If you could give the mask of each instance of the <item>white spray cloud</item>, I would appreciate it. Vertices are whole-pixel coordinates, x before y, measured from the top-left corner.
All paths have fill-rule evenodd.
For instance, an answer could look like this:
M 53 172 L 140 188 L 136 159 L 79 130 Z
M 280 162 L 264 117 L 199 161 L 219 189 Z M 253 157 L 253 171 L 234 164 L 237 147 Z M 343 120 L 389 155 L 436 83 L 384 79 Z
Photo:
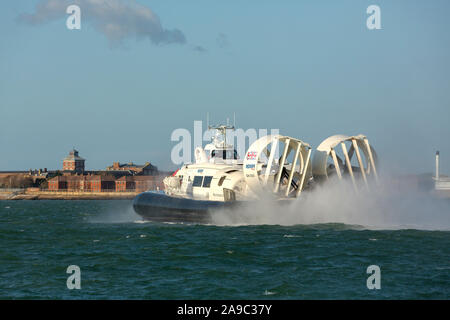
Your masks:
M 138 3 L 134 0 L 41 0 L 37 5 L 34 13 L 28 14 L 22 14 L 18 17 L 19 21 L 32 25 L 38 25 L 63 18 L 68 17 L 66 13 L 66 8 L 70 5 L 74 4 L 80 6 L 82 23 L 87 22 L 91 24 L 96 30 L 104 35 L 112 43 L 119 43 L 128 38 L 147 38 L 154 44 L 164 44 L 175 43 L 184 44 L 186 40 L 185 36 L 180 30 L 176 29 L 170 30 L 163 28 L 159 18 L 151 9 Z
M 107 224 L 109 223 L 113 224 L 120 223 L 133 223 L 138 221 L 142 221 L 142 219 L 133 209 L 131 205 L 128 201 L 119 201 L 113 200 L 110 204 L 105 210 L 101 210 L 97 212 L 92 213 L 86 220 L 90 223 L 103 223 Z
M 356 228 L 379 229 L 399 229 L 450 230 L 450 200 L 434 198 L 429 192 L 423 192 L 413 188 L 399 188 L 388 178 L 382 178 L 379 186 L 372 186 L 370 190 L 361 190 L 356 194 L 350 181 L 329 181 L 309 192 L 304 192 L 301 197 L 288 204 L 282 205 L 274 202 L 260 201 L 236 210 L 224 210 L 213 214 L 213 224 L 222 226 L 257 225 L 265 224 L 272 225 L 304 225 L 334 223 L 341 223 Z

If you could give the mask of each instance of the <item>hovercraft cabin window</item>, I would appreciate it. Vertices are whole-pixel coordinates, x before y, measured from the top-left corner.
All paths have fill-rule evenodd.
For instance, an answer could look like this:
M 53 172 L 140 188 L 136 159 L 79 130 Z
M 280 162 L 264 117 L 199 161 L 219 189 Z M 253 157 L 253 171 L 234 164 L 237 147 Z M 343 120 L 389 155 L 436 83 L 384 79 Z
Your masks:
M 211 176 L 205 176 L 203 182 L 203 187 L 205 188 L 209 188 L 211 184 L 211 181 L 213 177 Z
M 200 187 L 209 188 L 213 177 L 211 176 L 195 176 L 193 182 L 193 187 Z
M 218 184 L 218 186 L 222 186 L 222 185 L 226 178 L 226 176 L 222 176 L 219 181 Z
M 202 185 L 203 180 L 203 176 L 195 176 L 193 182 L 192 186 L 195 187 L 201 187 Z

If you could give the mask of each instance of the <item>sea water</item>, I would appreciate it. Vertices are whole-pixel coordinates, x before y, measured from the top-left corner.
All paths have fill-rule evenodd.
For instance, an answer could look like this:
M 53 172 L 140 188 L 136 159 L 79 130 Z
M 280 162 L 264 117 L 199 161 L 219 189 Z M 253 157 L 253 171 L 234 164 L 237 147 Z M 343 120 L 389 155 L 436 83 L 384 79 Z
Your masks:
M 434 222 L 430 212 L 418 206 L 420 211 L 430 219 L 417 219 L 419 213 L 413 211 L 411 220 L 374 219 L 365 211 L 357 220 L 358 212 L 343 213 L 354 210 L 373 210 L 373 203 L 366 208 L 353 204 L 334 209 L 338 213 L 329 213 L 329 202 L 314 205 L 314 199 L 309 199 L 308 205 L 296 210 L 281 210 L 270 207 L 258 215 L 259 207 L 240 215 L 228 216 L 224 213 L 211 224 L 156 223 L 143 221 L 132 209 L 131 201 L 114 200 L 110 201 L 0 201 L 0 299 L 450 299 L 450 235 L 448 219 L 450 204 L 449 200 L 435 200 L 440 204 L 429 210 L 439 210 Z M 68 277 L 67 268 L 72 265 L 79 266 L 81 289 L 68 289 L 67 282 Z M 380 289 L 369 289 L 367 268 L 373 265 L 380 267 Z M 415 211 L 411 207 L 399 204 L 390 211 L 380 210 L 388 216 L 404 210 Z

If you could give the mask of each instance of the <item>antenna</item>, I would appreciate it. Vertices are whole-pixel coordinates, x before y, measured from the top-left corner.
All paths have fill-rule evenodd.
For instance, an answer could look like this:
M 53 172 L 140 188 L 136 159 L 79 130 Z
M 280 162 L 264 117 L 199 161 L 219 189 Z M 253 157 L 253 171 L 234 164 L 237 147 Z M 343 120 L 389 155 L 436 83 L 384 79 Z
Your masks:
M 233 114 L 233 127 L 236 128 L 236 115 L 234 111 Z
M 207 125 L 208 131 L 210 129 L 209 126 L 209 112 L 207 112 Z
M 230 126 L 229 121 L 231 119 L 227 118 L 227 124 L 225 125 L 214 125 L 210 126 L 209 123 L 209 113 L 207 113 L 208 124 L 208 128 L 209 130 L 214 129 L 218 131 L 223 136 L 224 140 L 224 145 L 226 148 L 226 130 L 235 130 L 235 126 Z M 235 121 L 235 113 L 234 115 L 234 123 Z

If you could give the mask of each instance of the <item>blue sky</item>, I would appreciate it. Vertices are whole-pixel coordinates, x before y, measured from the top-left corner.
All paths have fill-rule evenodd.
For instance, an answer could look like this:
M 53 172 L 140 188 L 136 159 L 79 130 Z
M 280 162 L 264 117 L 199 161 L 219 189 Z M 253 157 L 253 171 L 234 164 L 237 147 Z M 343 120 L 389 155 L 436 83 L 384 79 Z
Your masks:
M 162 169 L 171 169 L 170 152 L 175 143 L 170 141 L 171 132 L 179 127 L 193 130 L 193 120 L 205 120 L 207 111 L 216 123 L 236 113 L 238 127 L 245 128 L 279 128 L 281 133 L 299 138 L 315 146 L 331 134 L 366 134 L 376 149 L 385 168 L 406 173 L 434 172 L 434 152 L 441 149 L 442 171 L 450 175 L 450 61 L 449 25 L 447 16 L 450 6 L 449 1 L 262 1 L 159 1 L 137 0 L 139 4 L 148 8 L 159 17 L 162 27 L 169 32 L 178 29 L 185 37 L 185 42 L 153 43 L 151 37 L 130 35 L 114 42 L 98 29 L 98 20 L 86 20 L 82 6 L 82 30 L 68 30 L 65 25 L 68 15 L 63 13 L 45 23 L 34 25 L 17 19 L 22 14 L 34 14 L 38 1 L 1 1 L 0 9 L 0 170 L 15 170 L 37 168 L 62 169 L 62 160 L 74 145 L 86 160 L 87 169 L 102 169 L 114 161 L 142 163 L 150 161 Z M 372 4 L 380 5 L 382 30 L 368 30 L 366 8 Z M 132 23 L 132 17 L 122 16 L 124 23 Z M 101 15 L 102 23 L 110 17 Z

